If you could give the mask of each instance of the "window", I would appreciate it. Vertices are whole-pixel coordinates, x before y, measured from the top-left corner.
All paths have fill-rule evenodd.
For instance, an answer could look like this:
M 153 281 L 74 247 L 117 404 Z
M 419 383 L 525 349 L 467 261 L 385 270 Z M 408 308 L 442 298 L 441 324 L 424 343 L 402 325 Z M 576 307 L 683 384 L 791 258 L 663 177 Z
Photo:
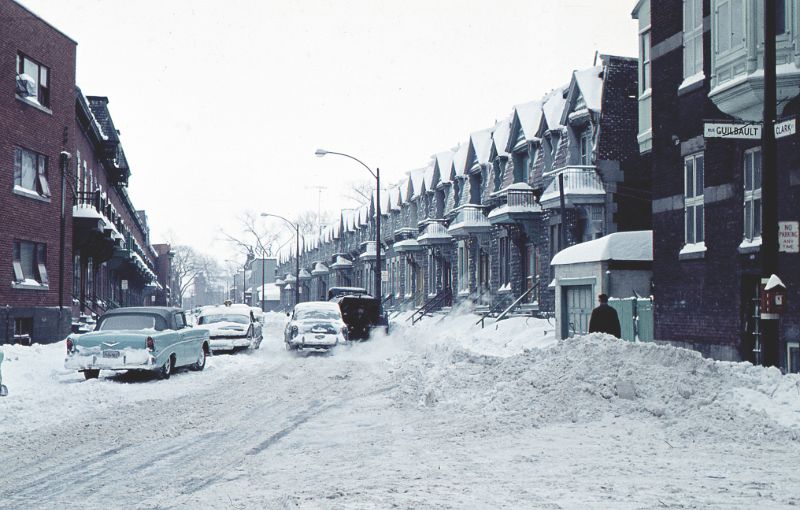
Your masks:
M 724 53 L 744 46 L 744 23 L 743 0 L 718 0 L 716 7 L 716 32 L 715 37 L 717 53 Z M 700 3 L 701 0 L 694 0 Z
M 15 146 L 14 181 L 15 187 L 31 191 L 43 197 L 50 197 L 50 191 L 47 180 L 47 166 L 48 158 L 41 154 Z
M 683 23 L 683 41 L 684 39 L 683 56 L 684 62 L 683 71 L 684 79 L 703 72 L 703 14 L 702 12 L 703 0 L 684 0 Z
M 37 102 L 42 106 L 49 107 L 50 101 L 50 93 L 49 68 L 44 66 L 22 54 L 18 52 L 17 57 L 17 93 L 22 96 L 30 100 Z
M 592 130 L 590 126 L 580 134 L 579 142 L 580 148 L 580 165 L 591 165 L 592 157 Z
M 761 186 L 761 152 L 760 148 L 756 148 L 749 151 L 745 152 L 744 159 L 744 230 L 743 235 L 745 240 L 753 240 L 761 237 L 762 224 L 761 197 L 762 193 Z
M 459 242 L 458 251 L 458 287 L 460 292 L 469 292 L 469 256 L 468 249 L 465 242 Z
M 26 241 L 15 240 L 13 246 L 13 267 L 15 282 L 19 284 L 48 285 L 49 282 L 46 267 L 46 245 L 42 243 L 38 243 Z
M 413 291 L 414 277 L 413 279 L 414 274 L 412 262 L 406 257 L 405 264 L 405 295 L 408 296 L 412 295 Z
M 73 283 L 72 294 L 75 299 L 80 299 L 81 279 L 81 259 L 79 254 L 75 254 L 73 258 Z
M 685 157 L 684 163 L 685 189 L 684 195 L 685 213 L 685 245 L 705 242 L 704 241 L 704 155 L 700 153 Z
M 651 34 L 649 29 L 640 35 L 640 49 L 641 65 L 640 88 L 640 95 L 651 88 L 651 58 L 650 54 L 651 40 Z
M 514 163 L 514 176 L 515 182 L 527 182 L 529 177 L 530 159 L 529 152 L 526 150 L 514 153 L 513 157 Z
M 562 249 L 560 235 L 561 237 L 561 224 L 557 223 L 550 226 L 550 256 L 552 257 Z

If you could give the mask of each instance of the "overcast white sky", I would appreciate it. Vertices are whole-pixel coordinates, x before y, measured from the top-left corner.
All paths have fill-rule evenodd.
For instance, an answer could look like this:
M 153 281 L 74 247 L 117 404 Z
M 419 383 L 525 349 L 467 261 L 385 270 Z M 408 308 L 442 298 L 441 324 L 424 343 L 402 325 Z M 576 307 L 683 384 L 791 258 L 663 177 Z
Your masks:
M 172 238 L 224 259 L 232 253 L 221 239 L 220 230 L 238 231 L 237 217 L 245 210 L 274 212 L 292 218 L 302 210 L 317 208 L 318 191 L 311 187 L 324 185 L 322 208 L 334 211 L 355 205 L 344 196 L 349 184 L 370 177 L 362 167 L 344 158 L 313 156 L 317 147 L 353 154 L 372 167 L 379 166 L 387 182 L 399 180 L 407 170 L 424 166 L 430 155 L 458 144 L 472 131 L 491 126 L 495 120 L 508 115 L 514 104 L 537 99 L 554 87 L 569 80 L 571 70 L 592 66 L 595 51 L 630 56 L 637 54 L 637 26 L 630 16 L 635 0 L 361 0 L 227 1 L 156 0 L 21 0 L 27 6 L 78 42 L 78 84 L 87 95 L 106 95 L 132 169 L 129 191 L 137 208 L 148 211 L 154 242 Z

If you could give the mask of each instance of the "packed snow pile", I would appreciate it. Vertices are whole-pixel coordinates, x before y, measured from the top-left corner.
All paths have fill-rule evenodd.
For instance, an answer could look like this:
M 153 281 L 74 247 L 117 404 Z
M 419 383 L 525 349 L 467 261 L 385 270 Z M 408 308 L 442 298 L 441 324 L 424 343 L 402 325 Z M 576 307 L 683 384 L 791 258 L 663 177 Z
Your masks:
M 447 413 L 480 416 L 485 423 L 497 426 L 540 427 L 563 422 L 583 423 L 602 419 L 609 416 L 656 420 L 662 427 L 684 438 L 722 437 L 740 441 L 779 436 L 800 440 L 800 375 L 781 375 L 780 370 L 754 366 L 748 363 L 731 363 L 709 360 L 690 350 L 648 343 L 632 343 L 601 334 L 572 338 L 504 357 L 481 354 L 463 347 L 472 343 L 481 344 L 478 335 L 464 336 L 457 342 L 449 342 L 451 333 L 445 332 L 438 338 L 444 342 L 429 343 L 418 358 L 408 360 L 397 374 L 404 395 L 402 403 L 436 408 Z M 517 343 L 521 339 L 501 334 L 501 338 Z

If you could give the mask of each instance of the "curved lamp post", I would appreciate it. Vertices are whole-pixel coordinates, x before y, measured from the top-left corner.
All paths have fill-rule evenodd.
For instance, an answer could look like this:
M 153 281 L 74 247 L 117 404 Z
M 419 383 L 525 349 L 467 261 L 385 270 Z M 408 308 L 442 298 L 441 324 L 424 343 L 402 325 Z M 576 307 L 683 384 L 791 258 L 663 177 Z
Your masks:
M 320 158 L 329 154 L 341 156 L 354 160 L 363 166 L 376 180 L 376 229 L 375 237 L 376 247 L 376 257 L 374 281 L 375 294 L 382 306 L 381 281 L 381 246 L 380 235 L 381 225 L 380 221 L 381 217 L 380 202 L 380 171 L 378 167 L 374 172 L 363 162 L 357 158 L 348 154 L 321 149 L 317 149 L 314 154 Z
M 299 225 L 281 216 L 274 214 L 262 212 L 259 216 L 264 217 L 273 217 L 282 220 L 295 229 L 296 245 L 296 264 L 295 299 L 295 305 L 299 303 L 300 293 L 299 294 L 300 286 L 300 281 L 299 277 L 300 271 L 300 261 L 299 257 L 300 245 L 300 240 Z

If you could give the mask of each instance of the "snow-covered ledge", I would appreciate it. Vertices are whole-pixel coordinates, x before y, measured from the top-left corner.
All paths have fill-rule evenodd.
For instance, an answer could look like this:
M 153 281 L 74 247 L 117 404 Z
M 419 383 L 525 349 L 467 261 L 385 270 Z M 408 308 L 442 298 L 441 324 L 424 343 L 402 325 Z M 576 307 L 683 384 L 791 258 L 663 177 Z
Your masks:
M 705 258 L 705 256 L 707 249 L 705 242 L 700 242 L 698 243 L 689 243 L 683 246 L 679 253 L 679 259 L 682 260 L 700 259 Z
M 739 244 L 738 249 L 739 253 L 744 254 L 756 253 L 760 251 L 762 240 L 761 235 L 752 239 L 745 239 Z

